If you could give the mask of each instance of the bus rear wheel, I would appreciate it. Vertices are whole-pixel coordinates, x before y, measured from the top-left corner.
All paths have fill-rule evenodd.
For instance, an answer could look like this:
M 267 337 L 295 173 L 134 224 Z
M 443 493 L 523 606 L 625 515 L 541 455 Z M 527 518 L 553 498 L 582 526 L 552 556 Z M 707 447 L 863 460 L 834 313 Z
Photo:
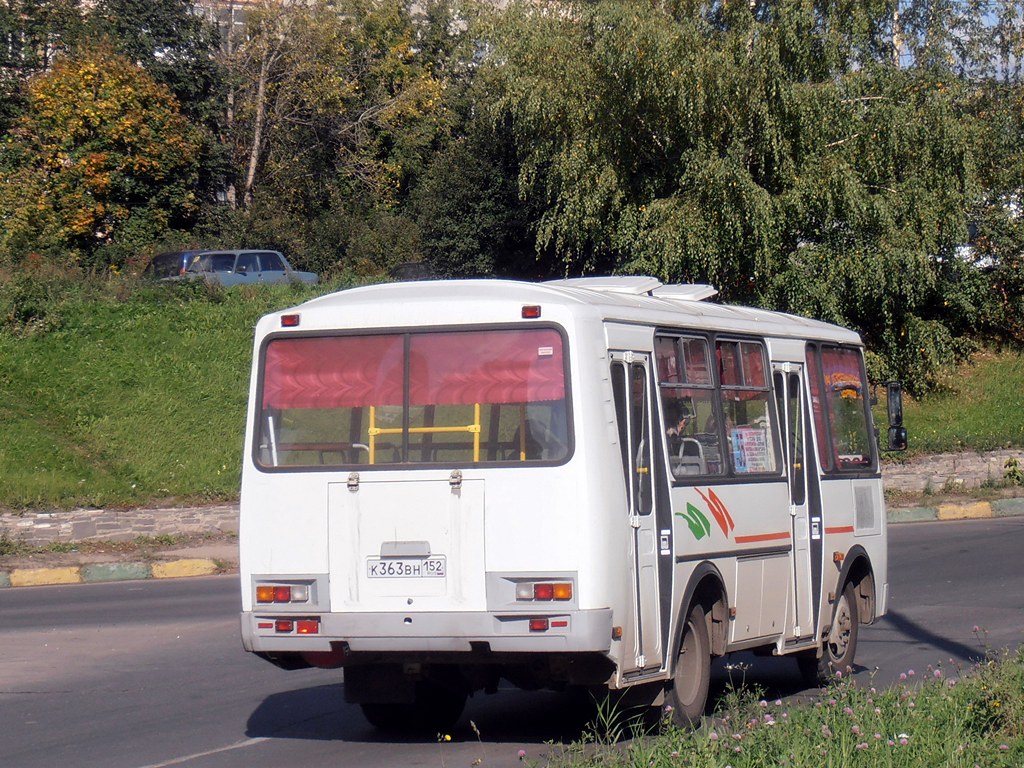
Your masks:
M 432 734 L 448 731 L 455 725 L 461 716 L 467 700 L 467 693 L 463 689 L 430 680 L 423 680 L 416 683 L 414 701 L 410 703 L 360 703 L 364 717 L 376 728 L 387 731 Z
M 668 697 L 672 722 L 679 727 L 690 728 L 699 725 L 706 709 L 710 680 L 711 661 L 710 642 L 705 614 L 701 605 L 693 605 L 688 615 L 683 630 L 671 688 Z
M 820 656 L 805 655 L 798 658 L 802 676 L 809 685 L 825 685 L 837 672 L 846 673 L 852 669 L 856 652 L 859 629 L 859 619 L 854 584 L 847 584 L 840 596 L 835 608 L 831 630 L 826 640 Z

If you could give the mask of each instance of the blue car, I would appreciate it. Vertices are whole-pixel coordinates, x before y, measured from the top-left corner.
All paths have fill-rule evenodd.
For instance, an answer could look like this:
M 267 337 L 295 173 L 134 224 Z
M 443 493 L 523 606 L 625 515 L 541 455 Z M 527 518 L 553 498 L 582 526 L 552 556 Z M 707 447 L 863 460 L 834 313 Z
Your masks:
M 187 277 L 202 278 L 208 282 L 230 287 L 239 285 L 276 283 L 297 281 L 308 284 L 317 284 L 318 274 L 294 270 L 281 252 L 265 250 L 225 250 L 223 251 L 204 251 L 193 256 L 184 274 Z

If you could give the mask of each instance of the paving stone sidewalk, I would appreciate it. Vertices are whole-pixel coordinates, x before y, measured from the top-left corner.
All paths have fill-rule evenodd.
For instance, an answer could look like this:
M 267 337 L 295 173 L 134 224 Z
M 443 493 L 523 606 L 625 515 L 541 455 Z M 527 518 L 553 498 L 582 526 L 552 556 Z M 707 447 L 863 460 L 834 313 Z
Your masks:
M 135 542 L 142 537 L 156 541 L 162 536 L 189 539 L 185 545 L 152 548 L 136 561 L 112 548 L 109 553 L 83 547 L 81 552 L 43 553 L 26 558 L 0 556 L 0 587 L 105 581 L 142 578 L 167 578 L 228 572 L 237 568 L 238 504 L 226 503 L 194 507 L 162 507 L 131 509 L 77 509 L 63 512 L 0 513 L 0 537 L 36 548 L 54 543 Z M 1024 495 L 1016 496 L 1011 489 L 1004 489 L 1004 497 L 989 492 L 979 501 L 980 488 L 998 486 L 1003 480 L 1008 458 L 1024 463 L 1024 452 L 1008 450 L 982 454 L 970 452 L 930 455 L 886 464 L 882 473 L 889 498 L 888 520 L 893 523 L 1024 515 Z

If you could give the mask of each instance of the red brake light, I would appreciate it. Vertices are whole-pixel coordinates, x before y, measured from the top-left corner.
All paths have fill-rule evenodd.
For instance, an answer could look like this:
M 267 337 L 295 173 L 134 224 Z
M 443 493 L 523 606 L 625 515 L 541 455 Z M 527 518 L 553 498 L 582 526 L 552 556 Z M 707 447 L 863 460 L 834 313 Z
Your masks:
M 549 627 L 549 620 L 546 618 L 533 618 L 529 620 L 529 630 L 532 632 L 540 632 L 547 631 Z
M 537 319 L 541 317 L 541 307 L 538 305 L 527 305 L 522 307 L 521 315 L 523 319 Z
M 287 314 L 281 316 L 281 327 L 289 328 L 292 327 L 298 327 L 300 324 L 300 314 Z
M 274 602 L 283 603 L 291 602 L 291 586 L 277 586 L 273 588 L 274 598 Z
M 294 623 L 292 620 L 284 619 L 279 619 L 275 621 L 275 631 L 282 633 L 289 633 L 293 631 Z
M 534 599 L 539 600 L 552 600 L 554 596 L 554 585 L 550 583 L 538 583 L 534 585 Z
M 318 634 L 319 630 L 319 619 L 303 619 L 297 621 L 296 628 L 297 634 Z

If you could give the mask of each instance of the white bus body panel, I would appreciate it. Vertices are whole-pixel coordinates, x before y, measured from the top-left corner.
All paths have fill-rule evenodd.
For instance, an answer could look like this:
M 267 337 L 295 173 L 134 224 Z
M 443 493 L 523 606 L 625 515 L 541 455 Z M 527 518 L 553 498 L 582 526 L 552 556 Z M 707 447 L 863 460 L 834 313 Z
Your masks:
M 242 479 L 240 534 L 243 642 L 249 651 L 329 651 L 341 639 L 354 651 L 426 651 L 471 652 L 474 643 L 488 643 L 491 651 L 597 653 L 614 663 L 610 687 L 671 676 L 684 593 L 698 564 L 711 563 L 721 573 L 729 607 L 736 610 L 726 629 L 729 648 L 811 641 L 830 620 L 829 590 L 834 591 L 840 570 L 831 562 L 833 549 L 848 553 L 859 541 L 870 542 L 871 565 L 876 574 L 876 616 L 884 613 L 887 593 L 884 506 L 879 479 L 823 481 L 821 504 L 831 515 L 829 527 L 851 532 L 830 534 L 821 574 L 832 585 L 820 591 L 818 627 L 797 627 L 793 573 L 808 567 L 797 559 L 785 477 L 758 483 L 702 481 L 670 486 L 671 522 L 667 530 L 648 528 L 639 535 L 640 569 L 634 572 L 633 525 L 628 509 L 610 375 L 613 350 L 652 353 L 656 329 L 711 330 L 765 339 L 771 360 L 802 363 L 807 339 L 859 346 L 857 334 L 816 321 L 758 310 L 721 306 L 688 299 L 593 291 L 573 284 L 541 285 L 496 281 L 391 284 L 343 291 L 264 317 L 257 326 Z M 384 466 L 341 471 L 267 472 L 253 462 L 260 350 L 267 335 L 289 333 L 281 327 L 282 315 L 299 314 L 301 333 L 530 325 L 520 314 L 525 305 L 541 306 L 541 322 L 565 332 L 574 448 L 565 464 L 539 467 L 451 467 L 461 473 L 457 489 L 449 469 Z M 314 600 L 301 611 L 322 617 L 319 637 L 283 639 L 257 627 L 259 618 L 282 614 L 280 609 L 255 606 L 254 587 L 259 580 L 304 580 L 314 585 Z M 575 592 L 564 610 L 523 606 L 513 600 L 515 580 L 534 574 L 572 578 Z M 374 559 L 396 552 L 444 562 L 444 574 L 399 579 L 372 573 Z M 682 513 L 691 504 L 709 515 L 712 495 L 729 512 L 729 521 L 696 540 Z M 668 614 L 654 610 L 642 636 L 635 636 L 634 584 L 654 603 L 668 605 Z M 525 627 L 530 615 L 565 616 L 566 627 L 537 636 Z M 667 552 L 672 562 L 666 583 L 657 564 Z M 655 666 L 646 665 L 639 648 L 654 649 Z M 848 510 L 849 521 L 835 519 L 836 510 Z

